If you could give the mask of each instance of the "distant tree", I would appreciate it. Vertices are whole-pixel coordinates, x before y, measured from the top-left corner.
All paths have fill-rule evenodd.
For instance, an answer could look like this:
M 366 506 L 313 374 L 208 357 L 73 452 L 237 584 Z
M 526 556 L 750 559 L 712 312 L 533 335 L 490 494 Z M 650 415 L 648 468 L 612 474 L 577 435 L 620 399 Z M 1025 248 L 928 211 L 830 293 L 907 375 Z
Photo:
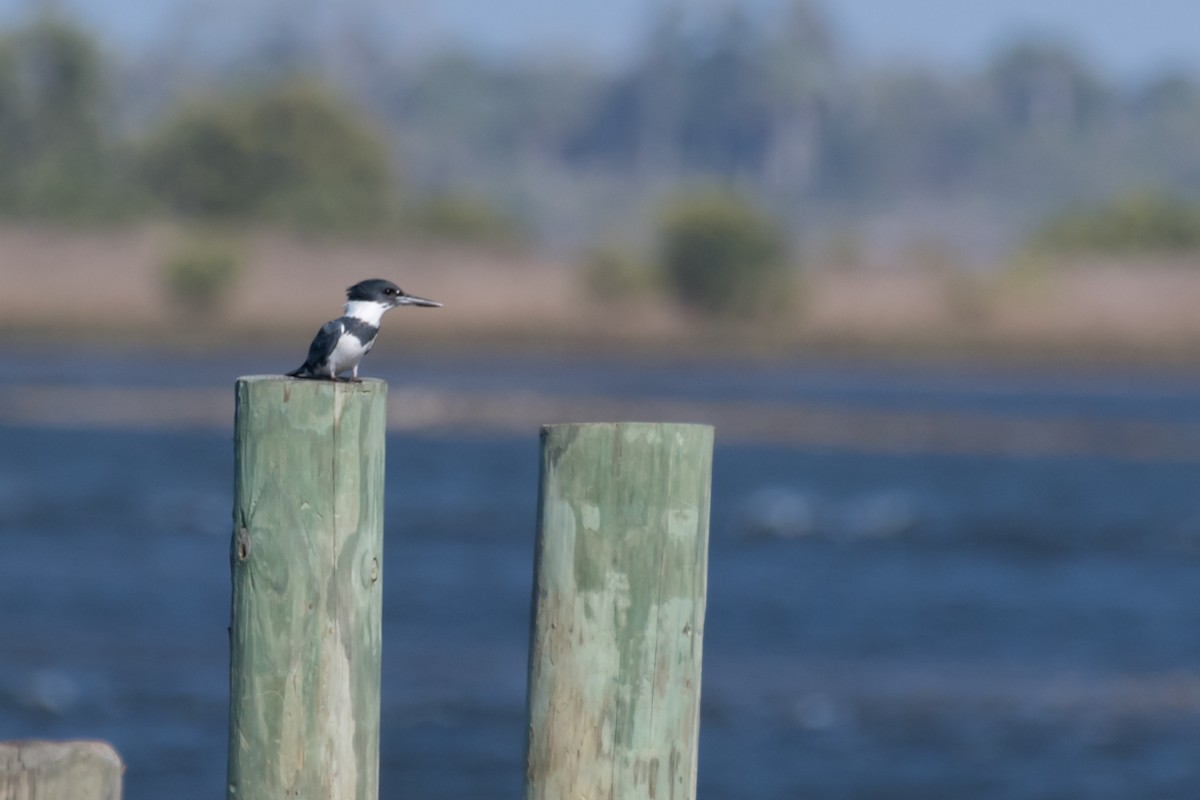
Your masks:
M 97 46 L 88 34 L 57 16 L 44 16 L 0 39 L 0 156 L 6 166 L 0 178 L 0 209 L 12 213 L 45 216 L 109 216 L 121 203 L 125 188 L 117 185 L 119 165 L 116 149 L 104 125 L 107 100 L 105 66 Z
M 1119 162 L 1132 172 L 1139 183 L 1171 187 L 1177 190 L 1193 192 L 1200 183 L 1200 84 L 1194 76 L 1181 73 L 1166 73 L 1139 89 L 1129 98 L 1125 123 L 1132 152 Z
M 379 224 L 392 211 L 394 174 L 384 143 L 369 122 L 325 87 L 306 82 L 279 85 L 246 96 L 220 97 L 187 105 L 164 122 L 144 147 L 143 169 L 153 193 L 172 210 L 182 215 L 203 218 L 247 217 L 317 228 L 352 228 Z
M 857 197 L 890 196 L 913 191 L 940 192 L 957 189 L 979 180 L 981 169 L 998 138 L 983 102 L 962 84 L 919 69 L 893 69 L 860 81 L 856 103 L 839 133 L 839 147 L 851 149 L 845 165 L 838 165 L 843 184 Z
M 450 241 L 485 243 L 496 245 L 515 245 L 527 238 L 527 232 L 522 223 L 485 198 L 466 193 L 440 195 L 423 200 L 413 205 L 406 215 L 406 223 L 411 232 L 419 236 Z
M 683 305 L 693 310 L 720 317 L 734 317 L 778 310 L 786 305 L 790 288 L 785 239 L 773 219 L 741 196 L 722 190 L 709 190 L 683 196 L 666 206 L 662 214 L 658 235 L 659 258 L 666 286 Z
M 1159 192 L 1136 192 L 1121 197 L 1109 204 L 1089 209 L 1071 211 L 1053 216 L 1037 229 L 1031 238 L 1031 245 L 1038 250 L 1068 253 L 1145 253 L 1200 252 L 1200 204 Z
M 422 121 L 422 133 L 434 140 L 432 143 L 460 158 L 469 157 L 472 153 L 502 157 L 501 153 L 512 153 L 515 111 L 508 101 L 505 90 L 515 88 L 504 70 L 464 52 L 451 51 L 438 54 L 421 64 L 405 84 L 397 89 L 399 110 L 408 119 L 417 118 Z
M 771 30 L 766 37 L 765 57 L 766 77 L 770 95 L 767 138 L 763 160 L 762 178 L 767 185 L 775 189 L 790 190 L 791 196 L 802 195 L 812 189 L 819 177 L 822 155 L 828 134 L 831 107 L 838 101 L 839 67 L 836 41 L 823 12 L 812 0 L 793 0 L 787 6 L 778 27 Z
M 681 131 L 681 143 L 686 161 L 692 167 L 720 175 L 758 175 L 761 171 L 769 134 L 771 99 L 764 60 L 762 36 L 744 11 L 731 5 L 716 22 L 706 39 L 697 47 L 688 82 L 688 101 Z
M 239 104 L 213 100 L 200 103 L 193 103 L 178 111 L 152 136 L 143 153 L 143 170 L 150 189 L 176 213 L 203 218 L 219 218 L 246 215 L 258 210 L 263 201 L 262 195 L 267 189 L 259 185 L 258 150 L 262 143 L 255 142 L 247 109 Z
M 328 225 L 332 227 L 372 226 L 384 220 L 391 210 L 392 195 L 397 177 L 383 139 L 371 122 L 325 87 L 298 81 L 265 93 L 249 110 L 250 129 L 256 140 L 257 171 L 264 185 L 262 209 L 267 218 L 307 225 Z
M 565 139 L 582 124 L 580 119 L 592 113 L 597 76 L 577 64 L 544 63 L 496 65 L 470 53 L 454 52 L 437 55 L 410 71 L 399 72 L 385 107 L 403 143 L 414 182 L 438 187 L 463 182 L 448 179 L 465 177 L 477 183 L 482 175 L 501 175 L 511 185 L 512 171 L 529 164 L 559 161 Z
M 758 175 L 767 141 L 769 84 L 763 58 L 762 32 L 744 12 L 729 6 L 719 15 L 700 14 L 697 20 L 687 19 L 682 4 L 669 4 L 654 18 L 639 57 L 630 71 L 615 78 L 600 93 L 591 113 L 582 117 L 580 127 L 566 138 L 563 150 L 569 160 L 587 163 L 602 163 L 642 178 L 671 178 L 687 172 L 726 175 Z
M 1108 91 L 1074 51 L 1061 44 L 1036 40 L 1025 40 L 1015 44 L 997 57 L 988 71 L 988 81 L 997 99 L 1000 111 L 1007 124 L 1018 129 L 1069 131 L 1098 118 L 1107 105 Z
M 680 166 L 679 135 L 686 104 L 686 75 L 691 58 L 689 44 L 683 29 L 683 13 L 677 5 L 672 4 L 667 6 L 651 21 L 639 64 L 628 82 L 626 99 L 633 129 L 631 137 L 633 166 L 639 176 L 652 178 L 675 174 Z
M 1140 115 L 1171 115 L 1181 112 L 1193 115 L 1200 109 L 1200 86 L 1190 74 L 1173 72 L 1162 75 L 1134 93 L 1131 104 L 1133 111 Z
M 98 138 L 102 83 L 101 59 L 97 47 L 86 33 L 57 18 L 42 18 L 17 35 L 15 45 L 23 72 L 22 79 L 29 103 L 27 112 L 32 123 L 54 144 L 85 145 Z
M 811 0 L 790 0 L 781 12 L 781 19 L 770 26 L 764 36 L 768 49 L 767 57 L 768 73 L 775 93 L 780 99 L 804 102 L 816 97 L 824 97 L 831 89 L 835 80 L 835 73 L 839 68 L 838 45 L 824 10 Z

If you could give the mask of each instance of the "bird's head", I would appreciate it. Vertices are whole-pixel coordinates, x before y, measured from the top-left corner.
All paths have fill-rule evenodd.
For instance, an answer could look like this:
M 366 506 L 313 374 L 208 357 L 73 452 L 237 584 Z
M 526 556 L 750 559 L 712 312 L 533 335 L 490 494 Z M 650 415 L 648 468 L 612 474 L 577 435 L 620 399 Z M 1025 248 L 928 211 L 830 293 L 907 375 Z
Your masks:
M 428 307 L 441 307 L 442 303 L 408 294 L 393 282 L 383 279 L 370 279 L 359 282 L 347 289 L 347 305 L 355 303 L 373 303 L 388 309 L 404 305 L 410 305 Z

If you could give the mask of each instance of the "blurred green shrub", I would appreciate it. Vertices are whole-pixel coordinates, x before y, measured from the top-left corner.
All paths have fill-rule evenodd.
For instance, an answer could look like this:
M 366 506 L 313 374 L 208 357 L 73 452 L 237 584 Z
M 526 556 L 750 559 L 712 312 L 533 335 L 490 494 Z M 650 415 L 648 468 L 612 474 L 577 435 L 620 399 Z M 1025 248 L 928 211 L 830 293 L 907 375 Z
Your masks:
M 385 221 L 394 209 L 394 174 L 384 142 L 367 120 L 322 86 L 311 82 L 292 82 L 244 96 L 218 98 L 190 104 L 165 121 L 145 146 L 142 168 L 153 194 L 173 211 L 186 216 L 211 219 L 250 217 L 312 229 L 357 229 L 373 227 Z
M 788 306 L 792 289 L 784 236 L 773 219 L 741 196 L 721 190 L 709 190 L 683 196 L 668 204 L 661 215 L 658 233 L 658 252 L 666 288 L 687 308 L 715 316 L 746 316 L 762 312 L 776 312 Z
M 602 302 L 613 303 L 625 301 L 649 294 L 658 288 L 658 276 L 652 265 L 630 248 L 614 244 L 601 244 L 590 248 L 582 254 L 581 274 L 585 289 L 589 296 Z
M 1186 252 L 1200 249 L 1200 205 L 1158 192 L 1137 192 L 1120 198 L 1109 204 L 1089 209 L 1071 211 L 1051 217 L 1034 232 L 1028 243 L 1034 251 L 1060 253 L 1083 253 Z
M 195 318 L 218 311 L 227 301 L 243 270 L 243 254 L 241 248 L 229 239 L 213 235 L 191 236 L 178 244 L 169 254 L 162 267 L 162 278 L 168 297 L 186 314 Z
M 408 214 L 407 227 L 418 236 L 436 239 L 498 244 L 517 244 L 528 238 L 528 232 L 520 221 L 481 197 L 467 194 L 448 194 L 431 198 L 413 206 Z

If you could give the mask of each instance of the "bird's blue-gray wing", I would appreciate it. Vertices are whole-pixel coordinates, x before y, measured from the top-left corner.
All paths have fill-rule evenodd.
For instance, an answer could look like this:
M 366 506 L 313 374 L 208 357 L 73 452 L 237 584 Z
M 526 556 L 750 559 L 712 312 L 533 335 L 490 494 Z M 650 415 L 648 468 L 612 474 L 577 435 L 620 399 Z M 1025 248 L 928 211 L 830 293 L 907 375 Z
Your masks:
M 339 320 L 333 320 L 323 325 L 314 338 L 310 346 L 306 362 L 310 367 L 315 367 L 324 363 L 333 352 L 343 331 L 343 323 Z

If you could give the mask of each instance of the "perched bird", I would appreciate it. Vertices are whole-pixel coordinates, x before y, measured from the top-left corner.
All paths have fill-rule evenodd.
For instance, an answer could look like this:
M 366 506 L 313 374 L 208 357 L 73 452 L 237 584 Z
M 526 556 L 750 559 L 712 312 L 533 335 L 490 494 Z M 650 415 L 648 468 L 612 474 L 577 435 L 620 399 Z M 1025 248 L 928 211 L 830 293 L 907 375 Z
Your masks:
M 390 309 L 403 305 L 442 307 L 441 303 L 407 294 L 392 282 L 382 279 L 367 279 L 348 288 L 344 315 L 323 325 L 313 340 L 304 364 L 286 375 L 293 377 L 334 380 L 339 380 L 339 374 L 349 370 L 352 376 L 349 380 L 357 381 L 358 363 L 373 348 L 383 314 Z

